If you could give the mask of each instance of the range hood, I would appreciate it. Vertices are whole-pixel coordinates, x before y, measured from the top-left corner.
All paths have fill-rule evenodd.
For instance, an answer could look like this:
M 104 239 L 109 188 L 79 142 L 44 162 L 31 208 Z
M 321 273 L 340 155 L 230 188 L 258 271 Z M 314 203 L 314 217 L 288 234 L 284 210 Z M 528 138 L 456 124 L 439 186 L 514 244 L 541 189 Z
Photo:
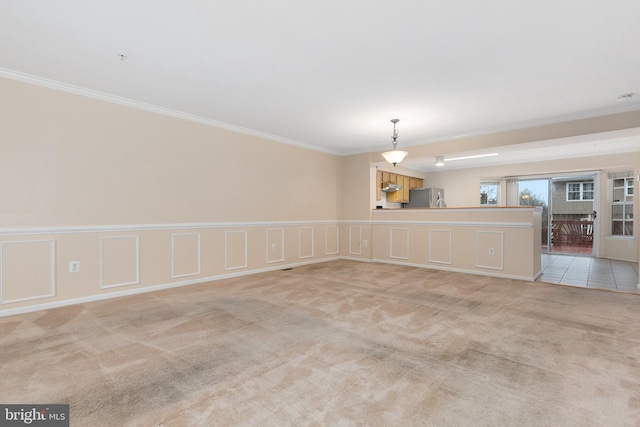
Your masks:
M 381 190 L 384 192 L 397 192 L 397 191 L 402 189 L 402 186 L 400 185 L 389 183 L 383 183 L 382 188 Z

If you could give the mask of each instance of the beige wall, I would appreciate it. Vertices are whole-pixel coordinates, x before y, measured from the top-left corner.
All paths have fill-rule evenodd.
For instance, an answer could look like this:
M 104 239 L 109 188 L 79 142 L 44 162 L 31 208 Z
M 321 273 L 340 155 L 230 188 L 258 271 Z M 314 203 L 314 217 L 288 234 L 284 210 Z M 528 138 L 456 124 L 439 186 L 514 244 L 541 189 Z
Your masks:
M 294 266 L 338 257 L 342 246 L 338 220 L 339 200 L 337 196 L 345 178 L 340 157 L 168 116 L 10 80 L 0 78 L 0 154 L 0 313 L 12 313 L 28 307 L 45 307 Z M 70 262 L 79 262 L 79 272 L 69 272 Z M 367 212 L 369 204 L 366 193 L 360 211 Z
M 222 221 L 335 220 L 337 216 L 336 192 L 341 170 L 341 159 L 336 156 L 149 112 L 0 78 L 0 116 L 4 119 L 0 131 L 0 195 L 3 200 L 0 221 L 3 227 L 36 226 L 214 222 Z

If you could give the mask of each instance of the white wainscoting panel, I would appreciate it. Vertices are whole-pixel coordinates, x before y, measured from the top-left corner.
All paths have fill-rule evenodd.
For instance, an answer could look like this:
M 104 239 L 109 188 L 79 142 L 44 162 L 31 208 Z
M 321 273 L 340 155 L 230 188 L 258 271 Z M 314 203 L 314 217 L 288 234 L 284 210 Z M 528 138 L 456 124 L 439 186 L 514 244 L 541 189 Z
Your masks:
M 139 236 L 135 235 L 131 236 L 122 236 L 100 237 L 100 288 L 104 289 L 116 287 L 132 285 L 140 283 L 140 265 L 139 242 Z
M 390 233 L 389 256 L 392 258 L 409 259 L 409 229 L 405 228 L 391 228 Z
M 350 254 L 361 255 L 362 253 L 361 241 L 362 231 L 362 226 L 350 226 L 349 251 Z
M 314 257 L 314 227 L 299 227 L 299 258 L 309 258 Z
M 201 273 L 201 233 L 176 233 L 171 235 L 171 278 L 177 278 L 198 275 Z
M 339 230 L 338 226 L 326 226 L 326 233 L 325 246 L 327 255 L 334 254 L 339 254 Z
M 34 240 L 32 241 L 17 241 L 0 243 L 0 304 L 6 304 L 52 297 L 56 295 L 56 251 L 55 240 Z M 26 282 L 30 286 L 25 286 Z
M 452 230 L 441 230 L 433 229 L 429 231 L 429 262 L 443 264 L 452 264 Z
M 269 264 L 269 263 L 284 262 L 284 228 L 267 228 L 266 231 L 266 263 Z
M 231 270 L 245 268 L 248 266 L 248 251 L 247 230 L 235 230 L 233 231 L 225 231 L 225 270 Z

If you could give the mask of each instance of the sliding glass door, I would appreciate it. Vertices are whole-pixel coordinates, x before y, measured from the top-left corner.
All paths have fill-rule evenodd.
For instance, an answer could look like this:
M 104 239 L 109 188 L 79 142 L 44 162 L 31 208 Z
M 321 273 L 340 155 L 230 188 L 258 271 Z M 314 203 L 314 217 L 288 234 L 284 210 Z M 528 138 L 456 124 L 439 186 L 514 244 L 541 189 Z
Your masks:
M 542 252 L 594 255 L 596 207 L 594 204 L 597 199 L 597 182 L 594 174 L 558 176 L 530 179 L 521 179 L 517 180 L 518 206 L 542 206 L 542 234 L 541 238 Z
M 550 250 L 549 229 L 549 178 L 542 179 L 523 179 L 518 181 L 518 205 L 523 206 L 537 206 L 542 207 L 542 233 L 541 238 L 542 252 L 545 253 Z
M 594 203 L 595 197 L 595 181 L 593 175 L 583 176 L 555 177 L 550 179 L 551 197 L 551 252 L 555 252 L 576 254 L 593 255 L 595 215 Z

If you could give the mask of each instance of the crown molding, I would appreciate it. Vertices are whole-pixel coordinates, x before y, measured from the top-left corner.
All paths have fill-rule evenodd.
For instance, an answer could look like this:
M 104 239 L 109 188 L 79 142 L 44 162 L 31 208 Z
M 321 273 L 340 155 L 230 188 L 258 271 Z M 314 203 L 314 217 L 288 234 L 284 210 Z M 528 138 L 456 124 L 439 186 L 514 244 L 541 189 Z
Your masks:
M 106 93 L 21 72 L 0 67 L 0 76 L 5 78 L 69 93 L 94 99 L 150 112 L 227 130 L 256 137 L 335 155 L 343 156 L 343 153 L 295 140 L 242 127 L 183 112 Z

